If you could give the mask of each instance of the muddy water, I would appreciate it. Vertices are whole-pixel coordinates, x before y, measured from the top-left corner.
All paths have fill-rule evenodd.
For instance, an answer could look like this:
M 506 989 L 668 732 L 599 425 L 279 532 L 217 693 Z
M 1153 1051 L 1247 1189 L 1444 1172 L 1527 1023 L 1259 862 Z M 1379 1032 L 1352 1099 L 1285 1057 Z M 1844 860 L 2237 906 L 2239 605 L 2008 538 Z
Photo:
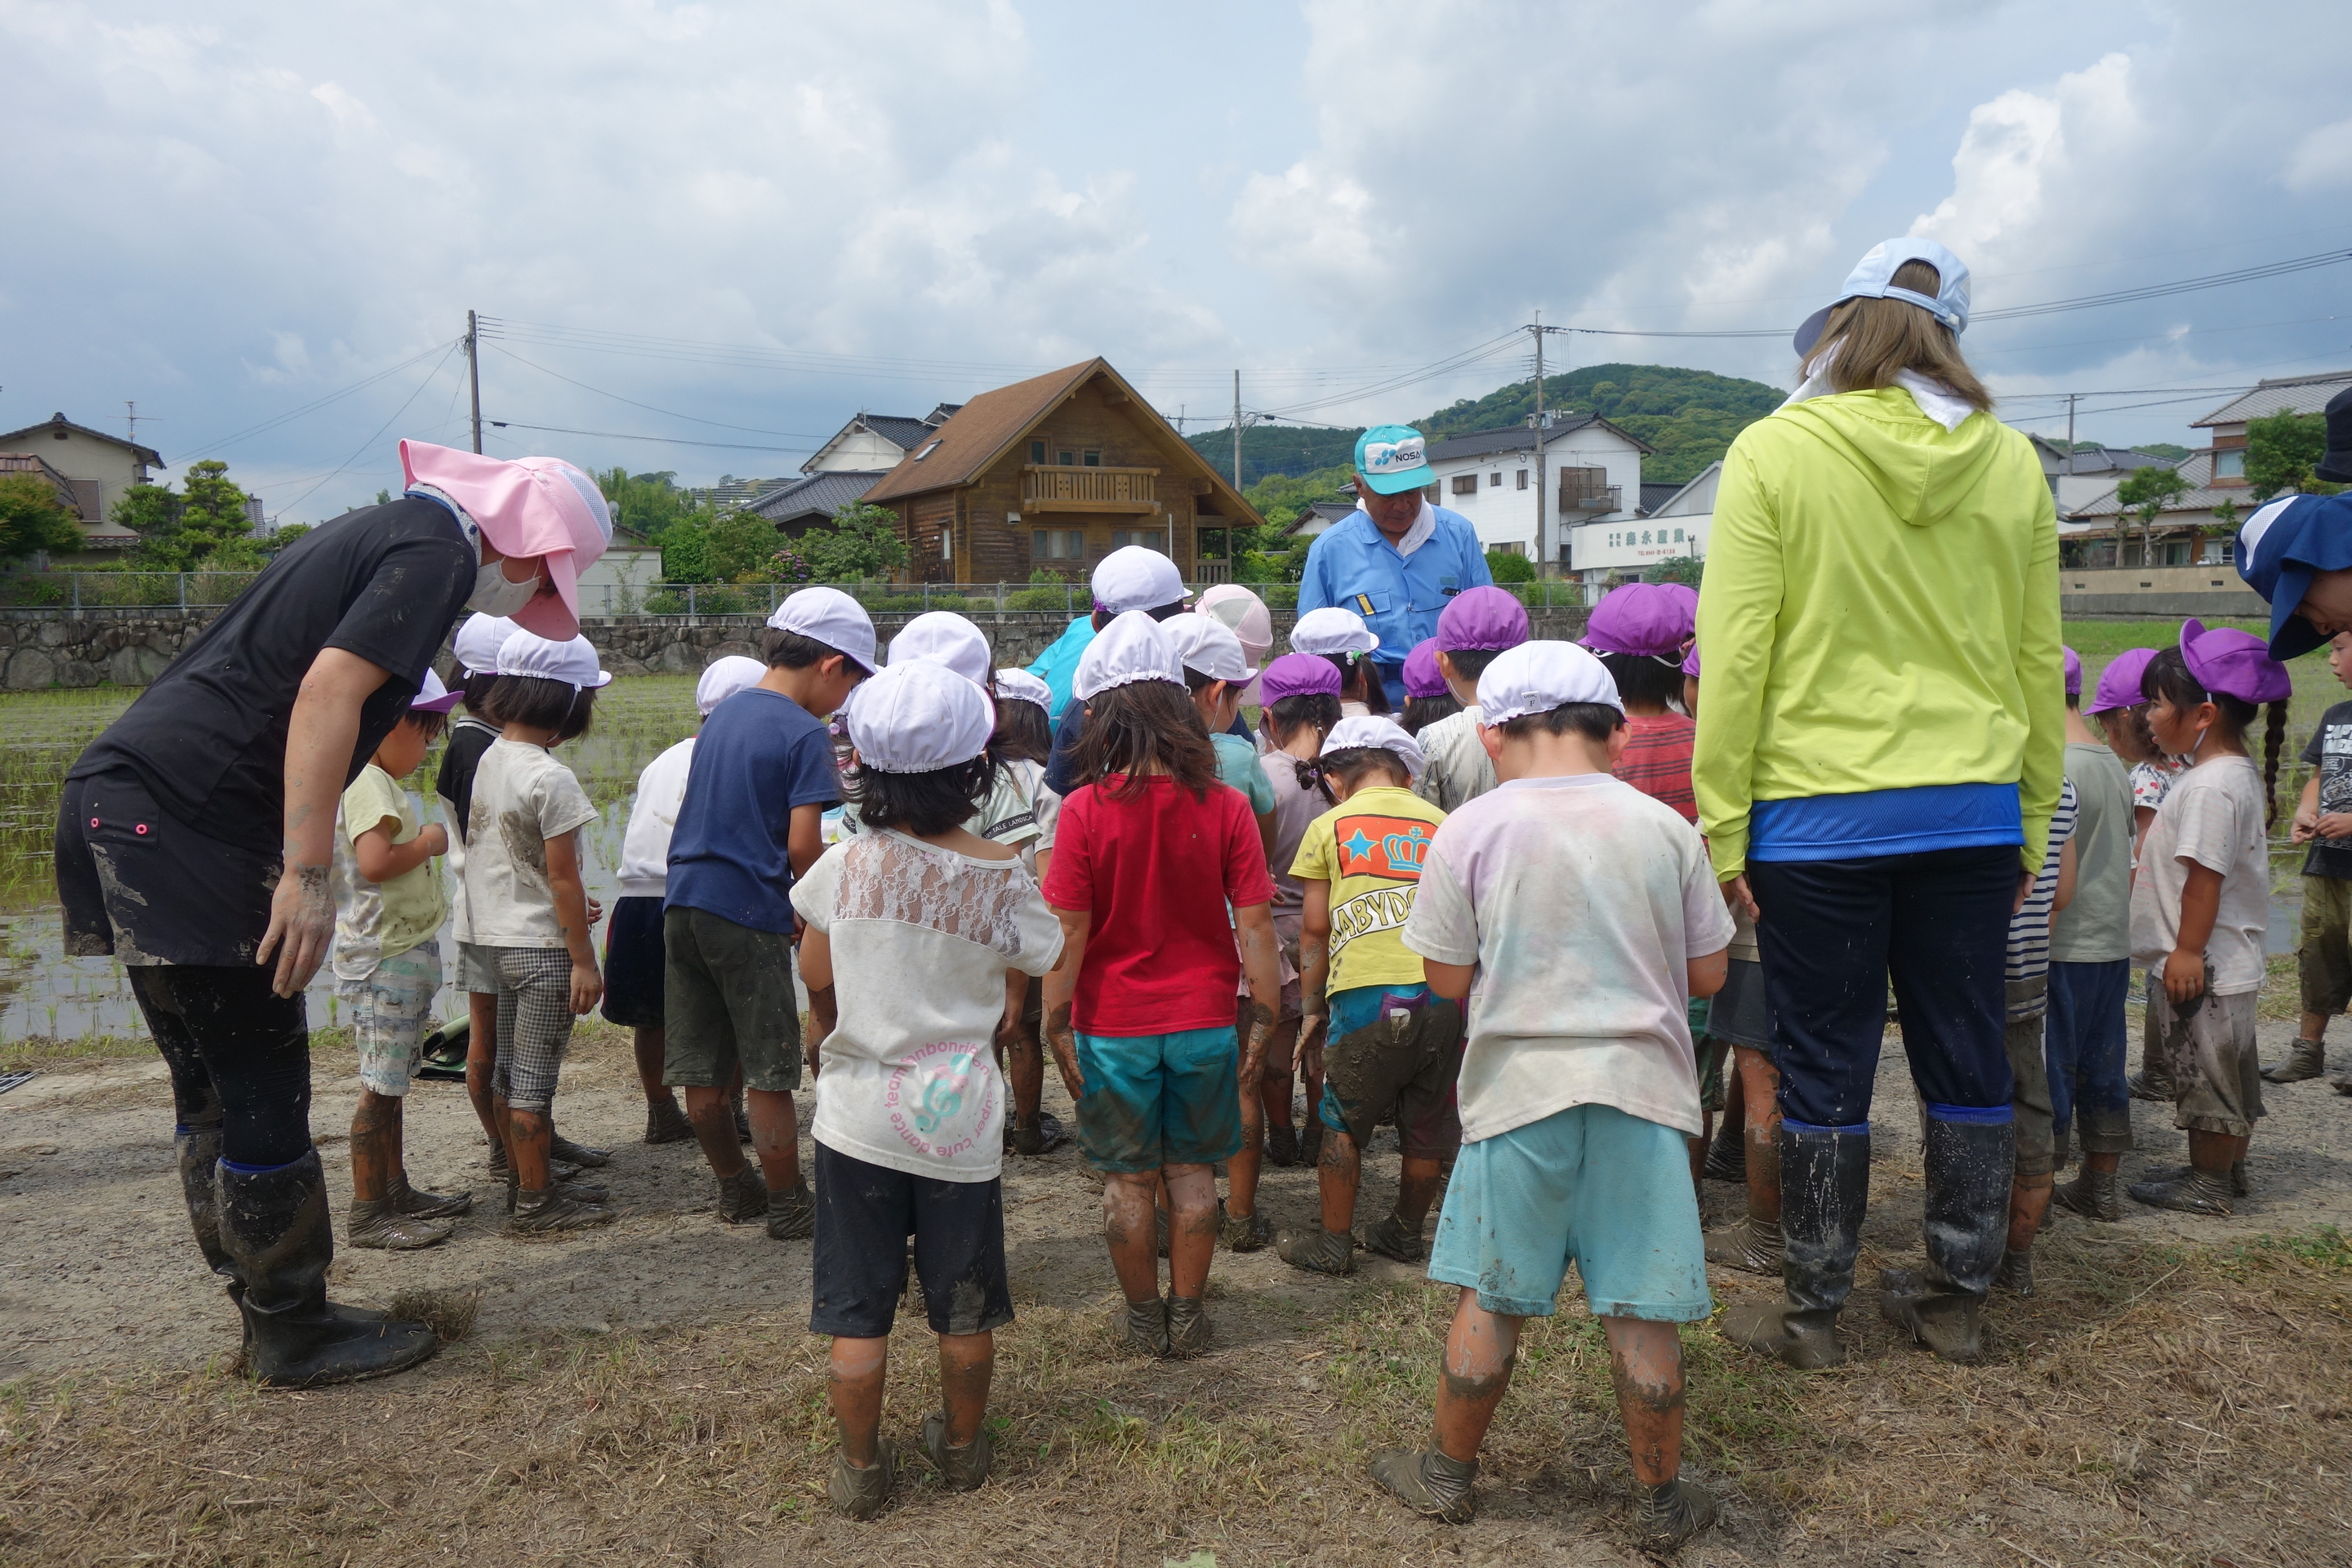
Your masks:
M 51 837 L 63 774 L 83 748 L 136 695 L 125 689 L 87 690 L 0 697 L 0 1043 L 37 1037 L 65 1038 L 144 1034 L 122 970 L 112 959 L 65 958 L 51 869 Z M 592 734 L 559 749 L 557 754 L 579 777 L 602 815 L 583 833 L 590 894 L 612 904 L 624 831 L 638 773 L 647 762 L 694 729 L 693 679 L 683 676 L 621 679 L 601 694 Z M 313 1026 L 332 1025 L 339 1012 L 331 970 L 324 968 L 311 988 L 310 1014 Z M 439 765 L 438 746 L 421 769 L 402 783 L 420 801 L 425 821 L 439 819 L 431 784 Z M 434 1006 L 437 1017 L 462 1012 L 461 1003 L 446 986 Z M 445 929 L 441 943 L 445 972 L 453 968 L 454 949 Z

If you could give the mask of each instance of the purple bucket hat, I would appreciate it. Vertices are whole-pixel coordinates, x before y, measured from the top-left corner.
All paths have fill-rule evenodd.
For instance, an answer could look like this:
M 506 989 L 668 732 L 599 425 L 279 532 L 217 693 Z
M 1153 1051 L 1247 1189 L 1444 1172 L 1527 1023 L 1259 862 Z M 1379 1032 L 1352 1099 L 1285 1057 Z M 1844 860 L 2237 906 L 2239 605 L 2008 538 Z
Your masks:
M 2264 639 L 2234 627 L 2208 628 L 2193 617 L 2184 623 L 2179 645 L 2189 670 L 2209 692 L 2227 694 L 2252 704 L 2284 700 L 2292 691 L 2292 679 L 2284 666 L 2269 656 Z
M 1409 699 L 1443 697 L 1450 694 L 1450 689 L 1436 662 L 1437 640 L 1433 637 L 1421 642 L 1411 650 L 1403 663 L 1402 679 Z
M 2078 653 L 2070 647 L 2061 647 L 2063 657 L 2064 693 L 2069 696 L 2079 696 L 2082 689 L 2083 675 L 2082 663 Z
M 1331 660 L 1319 656 L 1292 653 L 1271 660 L 1260 676 L 1263 703 L 1269 705 L 1288 697 L 1320 694 L 1338 696 L 1341 683 L 1339 672 Z
M 2147 667 L 2156 655 L 2156 649 L 2134 648 L 2120 654 L 2105 668 L 2096 684 L 2093 702 L 2084 710 L 2095 714 L 2134 707 L 2143 703 L 2142 679 Z
M 1581 645 L 1596 654 L 1610 653 L 1678 659 L 1691 634 L 1692 615 L 1687 605 L 1664 584 L 1628 584 L 1611 590 L 1592 610 Z
M 1531 626 L 1525 606 L 1511 594 L 1489 584 L 1466 589 L 1451 599 L 1439 616 L 1435 643 L 1445 651 L 1502 651 L 1528 641 Z
M 1681 671 L 1686 677 L 1693 679 L 1701 679 L 1701 668 L 1699 651 L 1695 640 L 1681 665 Z

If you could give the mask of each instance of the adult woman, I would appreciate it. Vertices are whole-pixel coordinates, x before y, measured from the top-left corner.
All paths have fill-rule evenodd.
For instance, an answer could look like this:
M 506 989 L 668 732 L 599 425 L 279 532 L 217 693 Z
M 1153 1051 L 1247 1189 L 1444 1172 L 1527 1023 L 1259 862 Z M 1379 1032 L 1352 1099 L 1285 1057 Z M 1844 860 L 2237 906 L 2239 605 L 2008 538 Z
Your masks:
M 1850 1289 L 1867 1190 L 1868 1113 L 1890 973 L 1926 1106 L 1927 1276 L 1883 1278 L 1882 1310 L 1949 1360 L 1977 1355 L 1980 1306 L 2001 1255 L 2013 1150 L 2002 983 L 2004 929 L 2043 849 L 2062 782 L 2063 679 L 2053 499 L 2025 437 L 2000 425 L 1956 344 L 1967 317 L 1967 268 L 1932 241 L 1889 240 L 1865 256 L 1833 302 L 1799 331 L 1803 382 L 1787 405 L 1742 433 L 1725 461 L 1696 632 L 1706 653 L 1693 782 L 1725 896 L 1755 914 L 1779 1066 L 1786 1302 L 1727 1313 L 1724 1332 L 1750 1348 L 1809 1368 L 1842 1361 L 1833 1322 Z
M 467 605 L 549 636 L 577 635 L 576 574 L 600 556 L 610 538 L 610 516 L 592 479 L 555 459 L 502 460 L 404 441 L 404 496 L 321 527 L 289 546 L 79 759 L 68 774 L 56 836 L 57 872 L 68 952 L 119 955 L 173 1081 L 181 1178 L 197 1242 L 243 1315 L 249 1369 L 259 1382 L 305 1387 L 398 1370 L 428 1357 L 437 1345 L 429 1329 L 328 1303 L 323 1281 L 333 1251 L 322 1174 L 309 1131 L 310 1066 L 303 990 L 325 956 L 335 917 L 327 873 L 340 795 L 404 715 L 458 611 Z

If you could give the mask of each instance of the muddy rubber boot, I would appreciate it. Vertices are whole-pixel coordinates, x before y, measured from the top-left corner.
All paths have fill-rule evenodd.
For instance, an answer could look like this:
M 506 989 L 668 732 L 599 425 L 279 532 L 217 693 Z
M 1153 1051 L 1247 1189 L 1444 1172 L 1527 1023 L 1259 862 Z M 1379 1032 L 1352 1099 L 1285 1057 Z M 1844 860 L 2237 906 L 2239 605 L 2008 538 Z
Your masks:
M 1477 1460 L 1454 1461 L 1437 1450 L 1417 1451 L 1392 1448 L 1376 1451 L 1368 1467 L 1373 1480 L 1418 1512 L 1453 1524 L 1467 1524 L 1475 1515 L 1475 1480 L 1478 1471 Z
M 649 1145 L 659 1145 L 689 1141 L 694 1137 L 691 1124 L 673 1095 L 663 1100 L 648 1101 L 645 1142 Z
M 1944 1361 L 1974 1365 L 1981 1357 L 1981 1310 L 2005 1252 L 2009 1198 L 2015 1155 L 2014 1125 L 2010 1122 L 1961 1121 L 1931 1116 L 1927 1121 L 1924 1156 L 1927 1192 L 1923 1224 L 1927 1267 L 1923 1271 L 1884 1270 L 1881 1276 L 1881 1314 Z
M 2020 1297 L 2032 1297 L 2034 1293 L 2032 1255 L 2030 1248 L 2022 1251 L 2005 1250 L 2000 1263 L 1996 1269 L 1992 1282 L 1995 1287 L 2005 1289 Z
M 246 1285 L 238 1308 L 246 1321 L 248 1373 L 263 1386 L 305 1389 L 398 1373 L 432 1357 L 440 1342 L 425 1325 L 348 1314 L 326 1301 L 325 1277 L 333 1256 L 331 1225 L 320 1159 L 314 1149 L 289 1164 L 258 1171 L 239 1170 L 224 1162 L 218 1166 L 219 1232 L 223 1248 Z
M 1743 1127 L 1727 1119 L 1717 1130 L 1702 1166 L 1702 1178 L 1737 1184 L 1745 1184 L 1747 1177 L 1746 1146 Z
M 1398 1215 L 1392 1213 L 1357 1234 L 1354 1239 L 1368 1250 L 1407 1265 L 1418 1264 L 1424 1259 L 1425 1248 L 1417 1227 L 1409 1228 Z
M 242 1296 L 242 1281 L 222 1244 L 219 1225 L 219 1197 L 216 1179 L 222 1136 L 219 1124 L 194 1128 L 181 1127 L 175 1130 L 175 1147 L 184 1198 L 194 1237 L 209 1268 L 225 1280 L 233 1301 Z
M 2227 1217 L 2234 1214 L 2235 1183 L 2231 1175 L 2200 1170 L 2192 1166 L 2167 1178 L 2131 1184 L 2127 1190 L 2133 1200 L 2147 1205 L 2191 1213 Z
M 771 1239 L 782 1241 L 805 1239 L 813 1237 L 816 1220 L 816 1210 L 813 1192 L 804 1179 L 799 1185 L 788 1191 L 771 1194 L 768 1200 L 767 1233 Z
M 2179 1097 L 2177 1089 L 2170 1079 L 2151 1067 L 2131 1075 L 2127 1081 L 2127 1089 L 2131 1098 L 2157 1103 L 2176 1104 Z
M 347 1244 L 357 1248 L 413 1251 L 446 1241 L 455 1229 L 455 1221 L 404 1215 L 391 1200 L 353 1200 L 347 1216 Z
M 716 1212 L 722 1220 L 731 1225 L 746 1223 L 761 1218 L 769 1213 L 772 1199 L 760 1167 L 754 1163 L 747 1162 L 742 1170 L 731 1176 L 716 1177 Z
M 1283 1168 L 1296 1167 L 1299 1163 L 1300 1152 L 1298 1132 L 1294 1126 L 1273 1126 L 1267 1130 L 1265 1158 L 1267 1163 Z
M 1111 1324 L 1113 1340 L 1123 1347 L 1140 1350 L 1157 1358 L 1166 1358 L 1170 1353 L 1167 1302 L 1156 1296 L 1147 1300 L 1125 1302 L 1115 1310 Z
M 877 1463 L 862 1469 L 850 1464 L 844 1454 L 838 1452 L 826 1487 L 828 1500 L 838 1511 L 854 1520 L 869 1520 L 884 1507 L 898 1475 L 896 1447 L 885 1437 L 877 1442 Z
M 2085 1165 L 2074 1181 L 2056 1186 L 2053 1193 L 2053 1203 L 2083 1217 L 2112 1223 L 2124 1218 L 2120 1197 L 2120 1179 L 2117 1173 L 2094 1170 Z
M 1183 1298 L 1171 1294 L 1166 1300 L 1166 1318 L 1170 1356 L 1176 1358 L 1192 1358 L 1203 1353 L 1210 1348 L 1212 1327 L 1202 1298 Z
M 404 1170 L 394 1173 L 387 1184 L 387 1200 L 399 1215 L 415 1219 L 434 1219 L 451 1218 L 469 1213 L 475 1205 L 471 1193 L 445 1194 L 421 1190 L 413 1186 Z
M 521 1191 L 506 1231 L 514 1236 L 543 1236 L 611 1224 L 617 1217 L 612 1209 L 570 1198 L 560 1185 L 541 1192 Z
M 944 1412 L 927 1413 L 922 1426 L 922 1444 L 925 1454 L 939 1471 L 948 1490 L 969 1491 L 980 1487 L 988 1479 L 992 1458 L 992 1442 L 984 1422 L 971 1443 L 958 1447 L 946 1443 L 948 1426 Z
M 1670 1553 L 1717 1521 L 1717 1505 L 1711 1494 L 1679 1477 L 1654 1488 L 1643 1488 L 1643 1496 L 1634 1521 L 1637 1542 L 1644 1552 L 1662 1554 Z
M 2297 1037 L 2287 1059 L 2276 1066 L 2262 1069 L 2261 1076 L 2265 1081 L 2275 1084 L 2293 1083 L 2320 1077 L 2325 1069 L 2325 1049 L 2323 1042 Z
M 1705 1255 L 1706 1262 L 1763 1275 L 1777 1275 L 1782 1272 L 1785 1242 L 1779 1221 L 1759 1219 L 1751 1213 L 1728 1225 L 1705 1233 Z
M 1836 1319 L 1851 1291 L 1868 1194 L 1870 1133 L 1825 1128 L 1799 1130 L 1783 1121 L 1775 1142 L 1781 1173 L 1784 1300 L 1737 1307 L 1723 1313 L 1719 1332 L 1737 1344 L 1804 1371 L 1843 1365 L 1846 1355 L 1835 1334 Z
M 608 1164 L 611 1157 L 610 1151 L 579 1144 L 566 1138 L 551 1128 L 550 1140 L 550 1156 L 582 1168 L 601 1168 Z
M 1228 1213 L 1220 1220 L 1221 1237 L 1228 1250 L 1236 1253 L 1248 1253 L 1262 1249 L 1274 1237 L 1274 1227 L 1262 1213 L 1236 1216 Z
M 1354 1273 L 1353 1236 L 1347 1232 L 1329 1232 L 1318 1226 L 1280 1240 L 1276 1248 L 1278 1256 L 1286 1263 L 1301 1270 L 1334 1276 L 1345 1276 Z

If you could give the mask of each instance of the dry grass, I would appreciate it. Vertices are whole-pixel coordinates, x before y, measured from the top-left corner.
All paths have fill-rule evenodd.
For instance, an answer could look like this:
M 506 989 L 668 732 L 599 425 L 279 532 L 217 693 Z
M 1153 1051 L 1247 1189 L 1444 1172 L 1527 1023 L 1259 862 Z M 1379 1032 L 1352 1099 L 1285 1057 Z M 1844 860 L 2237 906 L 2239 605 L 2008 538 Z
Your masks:
M 999 1341 L 997 1479 L 981 1494 L 943 1496 L 917 1458 L 891 1510 L 870 1527 L 841 1521 L 822 1502 L 833 1440 L 824 1405 L 823 1343 L 772 1312 L 715 1329 L 455 1344 L 422 1373 L 315 1394 L 265 1394 L 223 1374 L 35 1380 L 0 1389 L 0 1558 L 13 1563 L 409 1563 L 453 1551 L 469 1563 L 841 1561 L 982 1562 L 1158 1564 L 1206 1548 L 1223 1563 L 1312 1562 L 1621 1560 L 1629 1485 L 1599 1327 L 1578 1308 L 1533 1325 L 1486 1457 L 1478 1524 L 1454 1531 L 1395 1510 L 1361 1479 L 1372 1447 L 1423 1439 L 1448 1302 L 1435 1289 L 1367 1286 L 1328 1319 L 1224 1304 L 1224 1348 L 1199 1363 L 1158 1364 L 1112 1352 L 1098 1311 L 1027 1304 Z M 1685 1562 L 1877 1563 L 1906 1552 L 1992 1563 L 2343 1563 L 2352 1533 L 2351 1245 L 2334 1231 L 2230 1250 L 2188 1252 L 2089 1238 L 2073 1226 L 2043 1243 L 2044 1297 L 2002 1304 L 1990 1363 L 1959 1370 L 1892 1344 L 1863 1289 L 1846 1317 L 1856 1356 L 1844 1371 L 1806 1376 L 1742 1356 L 1702 1326 L 1687 1332 L 1691 1469 L 1730 1499 L 1727 1528 L 1685 1552 Z M 927 1332 L 901 1318 L 887 1428 L 910 1450 L 919 1414 L 937 1398 Z

